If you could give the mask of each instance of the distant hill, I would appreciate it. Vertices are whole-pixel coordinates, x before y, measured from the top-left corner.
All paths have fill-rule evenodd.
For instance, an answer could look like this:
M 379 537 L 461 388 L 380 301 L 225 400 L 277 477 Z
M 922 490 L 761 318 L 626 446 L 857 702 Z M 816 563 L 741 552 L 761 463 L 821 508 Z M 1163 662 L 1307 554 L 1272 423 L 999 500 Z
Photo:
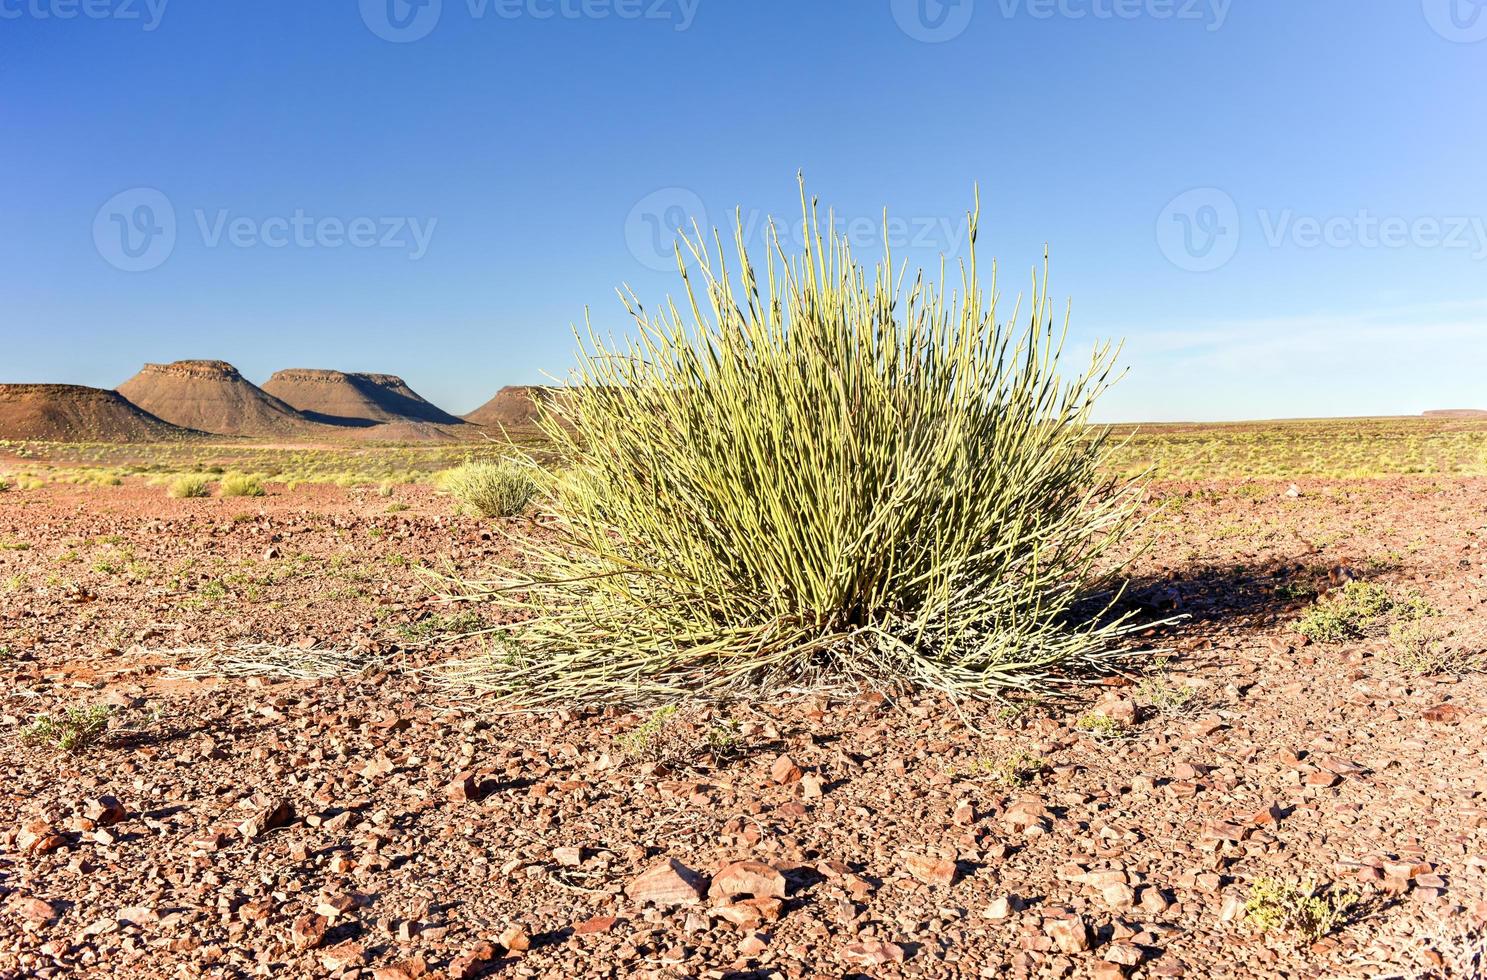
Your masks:
M 464 417 L 465 421 L 481 427 L 497 429 L 533 425 L 539 416 L 539 405 L 555 396 L 556 389 L 538 386 L 509 386 L 502 389 L 487 403 Z
M 322 369 L 287 369 L 275 373 L 262 387 L 265 392 L 279 399 L 314 421 L 332 425 L 364 427 L 390 423 L 423 423 L 448 426 L 465 426 L 465 421 L 436 407 L 414 391 L 401 378 L 387 374 L 350 373 Z
M 119 386 L 119 393 L 140 408 L 174 425 L 220 435 L 287 437 L 310 434 L 315 424 L 289 405 L 248 381 L 232 365 L 220 360 L 187 360 L 164 364 L 148 364 L 135 376 Z
M 1432 410 L 1422 413 L 1427 417 L 1460 418 L 1487 418 L 1487 410 L 1475 409 L 1446 409 L 1442 410 Z
M 187 438 L 201 434 L 171 424 L 137 407 L 115 391 L 81 386 L 58 384 L 0 384 L 0 439 L 78 442 L 144 442 Z

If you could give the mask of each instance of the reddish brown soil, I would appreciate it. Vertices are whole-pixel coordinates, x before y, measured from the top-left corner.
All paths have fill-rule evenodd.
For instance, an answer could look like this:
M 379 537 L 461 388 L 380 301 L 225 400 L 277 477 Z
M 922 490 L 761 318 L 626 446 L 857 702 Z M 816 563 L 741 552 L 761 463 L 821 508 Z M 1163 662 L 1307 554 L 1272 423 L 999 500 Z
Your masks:
M 119 442 L 142 442 L 181 439 L 197 434 L 170 424 L 136 407 L 114 391 L 72 385 L 52 384 L 0 384 L 0 440 L 23 440 Z
M 1462 652 L 1478 653 L 1487 481 L 1396 480 L 1308 486 L 1291 498 L 1283 485 L 1158 487 L 1168 509 L 1131 594 L 1147 614 L 1191 617 L 1153 637 L 1175 657 L 1161 683 L 1194 693 L 1169 715 L 1120 678 L 1070 700 L 959 709 L 932 696 L 831 695 L 720 707 L 742 731 L 739 755 L 715 764 L 699 751 L 668 769 L 626 759 L 618 740 L 644 719 L 618 712 L 512 713 L 450 695 L 417 670 L 470 650 L 474 641 L 430 642 L 429 617 L 453 615 L 421 587 L 410 559 L 482 575 L 508 548 L 496 527 L 457 517 L 428 489 L 400 487 L 392 498 L 313 485 L 257 500 L 168 500 L 157 487 L 51 488 L 0 494 L 0 642 L 9 679 L 0 713 L 7 782 L 0 794 L 0 976 L 317 976 L 996 977 L 1462 977 L 1487 910 L 1487 681 L 1476 671 L 1418 678 L 1384 658 L 1384 640 L 1302 646 L 1291 625 L 1309 601 L 1300 592 L 1357 573 L 1438 606 Z M 172 678 L 178 647 L 220 648 L 241 640 L 317 646 L 380 658 L 376 673 L 318 681 Z M 1339 882 L 1364 896 L 1348 923 L 1315 945 L 1239 920 L 1250 883 L 1270 876 Z M 668 858 L 706 879 L 737 858 L 766 863 L 784 874 L 784 905 L 714 899 L 663 909 L 631 897 L 638 875 Z M 101 703 L 117 706 L 107 741 L 79 754 L 21 743 L 17 734 L 35 714 Z M 1136 711 L 1131 737 L 1102 743 L 1075 725 L 1101 696 Z M 986 765 L 1020 751 L 1047 761 L 1026 786 L 998 783 Z M 116 797 L 124 815 L 110 814 L 97 797 Z

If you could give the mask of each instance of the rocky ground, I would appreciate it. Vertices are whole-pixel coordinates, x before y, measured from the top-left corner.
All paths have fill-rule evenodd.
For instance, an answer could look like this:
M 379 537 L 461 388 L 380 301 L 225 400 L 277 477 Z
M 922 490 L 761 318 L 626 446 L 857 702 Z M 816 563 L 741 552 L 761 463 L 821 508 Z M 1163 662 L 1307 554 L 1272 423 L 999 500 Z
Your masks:
M 1480 672 L 1487 481 L 1416 478 L 1307 485 L 1260 483 L 1156 486 L 1156 541 L 1137 563 L 1132 602 L 1149 618 L 1186 617 L 1148 637 L 1164 658 L 1066 698 L 970 707 L 916 694 L 841 693 L 651 715 L 609 711 L 509 714 L 440 686 L 434 667 L 479 643 L 447 636 L 479 627 L 481 610 L 443 605 L 419 575 L 419 564 L 478 576 L 510 546 L 492 525 L 461 517 L 424 487 L 379 493 L 307 486 L 257 499 L 168 500 L 156 486 L 55 487 L 0 493 L 0 666 L 9 676 L 0 710 L 0 976 L 659 977 L 1480 977 L 1487 904 L 1487 681 Z M 1319 592 L 1356 577 L 1432 612 L 1452 656 L 1422 668 L 1381 632 L 1339 643 L 1307 643 L 1294 626 Z M 1248 901 L 1271 885 L 1311 879 L 1340 914 L 1334 929 L 1264 921 L 1269 908 Z M 24 732 L 71 709 L 103 732 L 70 751 Z

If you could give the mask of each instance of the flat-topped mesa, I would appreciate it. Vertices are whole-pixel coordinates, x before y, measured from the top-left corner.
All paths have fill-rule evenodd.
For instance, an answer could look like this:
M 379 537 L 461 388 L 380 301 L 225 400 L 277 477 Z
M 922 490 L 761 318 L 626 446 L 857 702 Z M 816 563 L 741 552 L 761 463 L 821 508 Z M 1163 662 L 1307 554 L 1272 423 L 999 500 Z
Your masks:
M 139 407 L 172 424 L 215 434 L 286 437 L 301 433 L 313 424 L 292 407 L 249 382 L 228 362 L 217 360 L 188 360 L 164 364 L 147 364 L 139 373 L 119 387 L 119 392 Z
M 167 363 L 146 363 L 137 376 L 163 376 L 177 378 L 221 380 L 245 380 L 238 370 L 231 364 L 223 360 L 204 359 L 200 360 L 184 360 Z
M 138 408 L 115 391 L 76 385 L 23 383 L 19 384 L 0 384 L 0 438 L 12 440 L 61 441 L 146 442 L 187 438 L 197 434 L 170 424 Z
M 265 391 L 282 400 L 315 421 L 327 424 L 363 428 L 386 423 L 415 423 L 445 426 L 464 426 L 462 420 L 436 407 L 410 388 L 400 377 L 388 374 L 343 372 L 334 370 L 297 368 L 278 371 L 263 386 Z
M 542 404 L 556 395 L 558 389 L 540 386 L 508 386 L 503 388 L 487 403 L 464 417 L 467 422 L 489 428 L 496 428 L 534 425 L 539 417 Z

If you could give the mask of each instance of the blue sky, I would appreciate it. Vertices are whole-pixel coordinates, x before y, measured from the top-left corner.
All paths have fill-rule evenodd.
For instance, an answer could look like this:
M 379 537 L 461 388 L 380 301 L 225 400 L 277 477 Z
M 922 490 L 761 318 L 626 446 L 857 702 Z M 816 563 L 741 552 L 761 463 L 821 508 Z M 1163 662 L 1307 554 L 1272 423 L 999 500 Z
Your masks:
M 983 257 L 999 257 L 1009 300 L 1050 245 L 1055 296 L 1072 298 L 1074 345 L 1123 336 L 1129 375 L 1104 406 L 1106 419 L 1153 420 L 1410 413 L 1433 407 L 1487 406 L 1487 126 L 1487 9 L 1472 0 L 906 0 L 439 0 L 415 8 L 400 0 L 0 0 L 0 380 L 117 385 L 147 360 L 224 357 L 259 382 L 281 366 L 394 371 L 448 410 L 469 411 L 502 385 L 564 375 L 585 306 L 603 329 L 627 328 L 613 289 L 626 281 L 653 303 L 674 287 L 675 272 L 656 271 L 656 226 L 693 211 L 709 222 L 797 213 L 795 173 L 868 239 L 886 205 L 903 255 L 919 264 L 954 249 L 975 184 L 981 186 Z

